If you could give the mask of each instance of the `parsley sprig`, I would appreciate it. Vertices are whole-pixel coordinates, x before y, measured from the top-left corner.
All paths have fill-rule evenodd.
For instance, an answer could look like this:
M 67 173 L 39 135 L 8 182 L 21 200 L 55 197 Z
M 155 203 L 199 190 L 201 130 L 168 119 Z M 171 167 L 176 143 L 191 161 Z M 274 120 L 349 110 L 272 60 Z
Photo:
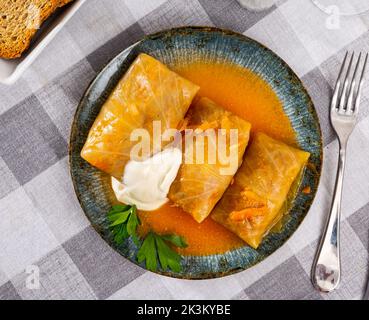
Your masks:
M 178 273 L 181 269 L 181 257 L 178 253 L 173 250 L 168 246 L 168 242 L 178 247 L 183 248 L 187 247 L 185 240 L 181 237 L 177 235 L 160 235 L 153 232 L 149 232 L 142 244 L 138 252 L 137 257 L 138 262 L 140 263 L 146 260 L 146 268 L 152 271 L 156 271 L 158 267 L 158 261 L 159 259 L 162 270 L 167 270 L 168 268 Z
M 108 214 L 108 218 L 110 222 L 110 226 L 114 235 L 114 240 L 118 245 L 122 244 L 124 240 L 131 236 L 135 244 L 139 246 L 139 241 L 137 233 L 136 234 L 137 226 L 141 223 L 137 215 L 137 209 L 135 205 L 129 206 L 131 205 L 114 205 Z
M 124 240 L 130 237 L 139 248 L 137 255 L 137 261 L 141 263 L 145 261 L 147 270 L 156 271 L 158 268 L 158 260 L 161 267 L 165 272 L 168 268 L 178 273 L 181 269 L 181 256 L 171 248 L 169 244 L 181 248 L 187 247 L 187 243 L 185 242 L 184 238 L 175 234 L 164 235 L 160 235 L 152 231 L 148 233 L 142 242 L 139 240 L 139 236 L 137 234 L 137 228 L 141 223 L 137 214 L 137 209 L 135 205 L 114 205 L 108 214 L 108 217 L 113 234 L 115 243 L 119 245 L 122 244 Z

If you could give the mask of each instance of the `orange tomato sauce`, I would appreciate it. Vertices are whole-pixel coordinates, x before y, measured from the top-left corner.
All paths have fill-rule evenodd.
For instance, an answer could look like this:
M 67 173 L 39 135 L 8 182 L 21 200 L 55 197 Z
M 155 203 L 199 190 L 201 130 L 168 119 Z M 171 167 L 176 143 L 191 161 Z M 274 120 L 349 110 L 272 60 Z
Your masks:
M 251 71 L 234 65 L 222 63 L 211 63 L 204 61 L 186 65 L 178 65 L 171 69 L 201 87 L 199 95 L 208 97 L 221 106 L 248 121 L 252 124 L 252 133 L 260 131 L 286 143 L 292 145 L 296 144 L 295 136 L 289 120 L 283 111 L 281 103 L 271 87 L 262 79 Z M 145 233 L 150 230 L 163 234 L 175 233 L 184 237 L 188 244 L 187 248 L 177 250 L 184 255 L 202 255 L 219 254 L 244 245 L 244 242 L 235 235 L 208 217 L 205 221 L 199 224 L 189 214 L 169 203 L 154 212 L 139 212 L 142 223 L 140 232 Z

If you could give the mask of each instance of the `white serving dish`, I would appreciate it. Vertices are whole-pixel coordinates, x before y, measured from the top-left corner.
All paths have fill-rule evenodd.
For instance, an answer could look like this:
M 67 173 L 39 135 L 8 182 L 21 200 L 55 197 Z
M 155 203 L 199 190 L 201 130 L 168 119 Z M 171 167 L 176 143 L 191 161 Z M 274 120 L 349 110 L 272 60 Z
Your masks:
M 76 13 L 86 0 L 75 0 L 75 1 L 61 8 L 57 15 L 51 17 L 49 22 L 47 20 L 47 26 L 43 27 L 35 42 L 31 46 L 22 56 L 21 58 L 10 60 L 0 58 L 0 83 L 10 85 L 17 81 L 25 70 L 28 68 L 42 51 L 62 28 L 72 16 Z

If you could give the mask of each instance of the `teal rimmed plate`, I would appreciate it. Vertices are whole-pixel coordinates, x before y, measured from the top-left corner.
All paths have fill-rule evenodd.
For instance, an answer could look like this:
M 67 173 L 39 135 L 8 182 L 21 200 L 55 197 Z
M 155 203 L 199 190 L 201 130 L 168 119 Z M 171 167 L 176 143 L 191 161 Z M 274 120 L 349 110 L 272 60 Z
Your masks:
M 299 147 L 311 153 L 309 163 L 302 177 L 301 186 L 309 186 L 312 192 L 305 194 L 300 187 L 291 201 L 288 215 L 284 218 L 281 232 L 269 233 L 257 250 L 246 246 L 217 255 L 183 257 L 181 273 L 159 270 L 158 273 L 174 277 L 190 279 L 200 279 L 218 277 L 246 269 L 260 262 L 284 244 L 297 228 L 308 211 L 318 188 L 322 161 L 322 139 L 318 118 L 310 97 L 299 79 L 286 63 L 269 49 L 252 39 L 230 31 L 206 27 L 183 27 L 160 32 L 147 37 L 124 51 L 111 61 L 100 73 L 88 88 L 77 109 L 72 126 L 70 141 L 70 168 L 75 190 L 82 208 L 96 230 L 106 242 L 123 256 L 136 264 L 137 247 L 129 240 L 119 247 L 114 244 L 107 219 L 107 213 L 116 200 L 110 185 L 110 177 L 91 166 L 79 156 L 91 127 L 103 104 L 131 63 L 139 53 L 144 52 L 158 59 L 170 67 L 178 60 L 189 62 L 200 57 L 228 62 L 250 70 L 257 74 L 269 84 L 283 104 L 283 108 L 291 123 L 296 135 Z

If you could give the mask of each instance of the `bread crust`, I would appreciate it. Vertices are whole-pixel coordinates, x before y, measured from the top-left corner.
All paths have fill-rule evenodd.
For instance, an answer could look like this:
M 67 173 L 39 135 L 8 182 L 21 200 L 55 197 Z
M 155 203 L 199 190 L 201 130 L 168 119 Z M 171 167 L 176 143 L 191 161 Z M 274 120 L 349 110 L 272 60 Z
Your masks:
M 22 54 L 30 45 L 32 39 L 41 25 L 56 9 L 65 5 L 74 0 L 2 0 L 0 3 L 0 58 L 11 59 L 19 58 Z

